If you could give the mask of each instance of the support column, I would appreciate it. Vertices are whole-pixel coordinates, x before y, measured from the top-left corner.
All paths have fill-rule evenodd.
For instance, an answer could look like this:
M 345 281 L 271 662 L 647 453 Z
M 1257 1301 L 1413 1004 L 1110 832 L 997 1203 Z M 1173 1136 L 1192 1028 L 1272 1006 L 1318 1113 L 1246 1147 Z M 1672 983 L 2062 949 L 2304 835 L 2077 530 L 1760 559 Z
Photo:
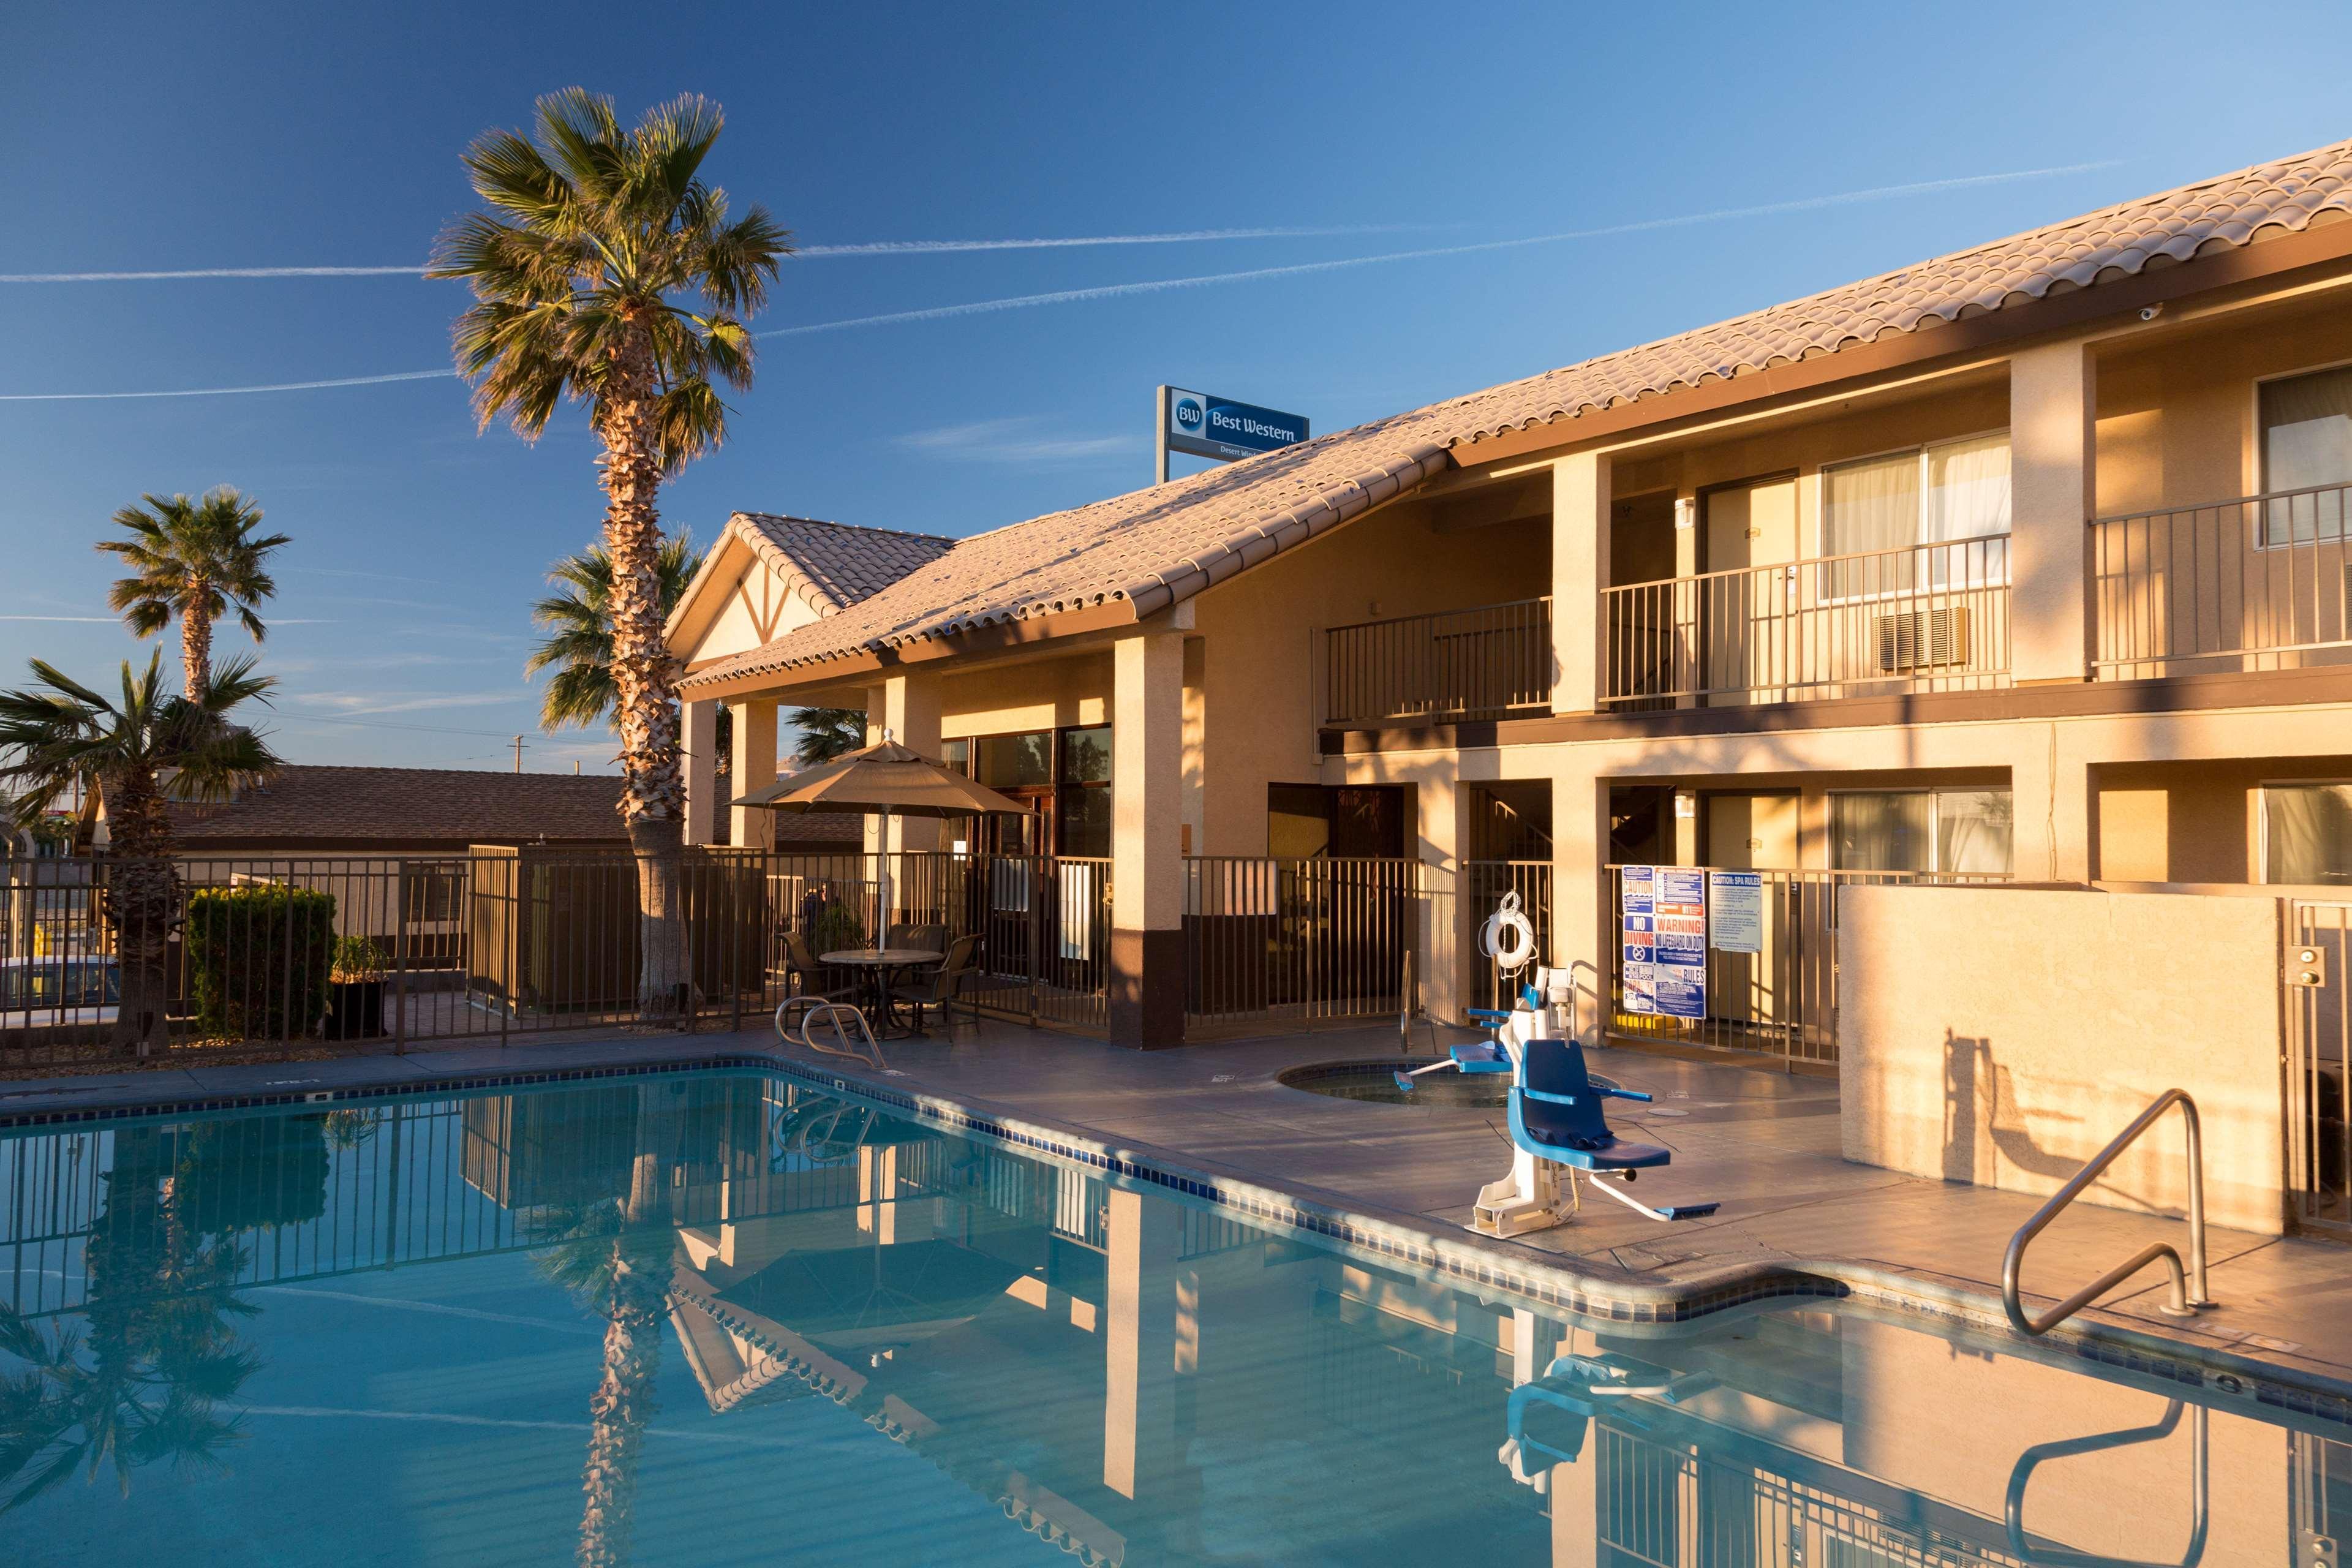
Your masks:
M 893 675 L 880 687 L 882 727 L 892 734 L 898 743 L 936 762 L 941 750 L 941 695 L 936 676 Z M 940 840 L 941 819 L 934 817 L 891 817 L 888 822 L 888 842 L 883 847 L 891 852 L 920 852 L 937 849 Z
M 2019 881 L 2088 882 L 2092 868 L 2090 761 L 2074 746 L 2066 725 L 2017 725 L 2011 767 L 2013 877 Z
M 1108 1021 L 1111 1042 L 1145 1049 L 1182 1043 L 1184 1005 L 1183 868 L 1181 853 L 1183 734 L 1183 642 L 1180 633 L 1155 632 L 1121 639 L 1114 647 L 1112 893 Z
M 720 801 L 716 737 L 718 704 L 715 700 L 683 702 L 683 749 L 686 770 L 687 809 L 685 840 L 689 846 L 718 843 Z
M 1482 921 L 1491 910 L 1469 909 L 1464 854 L 1471 791 L 1454 773 L 1423 777 L 1413 793 L 1418 804 L 1417 844 L 1424 891 L 1416 968 L 1423 1005 L 1431 1018 L 1459 1022 L 1473 1001 L 1463 994 L 1463 984 L 1472 949 L 1464 943 L 1465 925 Z
M 1610 1006 L 1611 954 L 1608 944 L 1615 939 L 1608 872 L 1610 817 L 1607 780 L 1576 765 L 1572 752 L 1553 778 L 1553 921 L 1551 965 L 1572 969 L 1576 993 L 1574 1036 L 1587 1046 L 1601 1045 Z
M 737 797 L 773 783 L 777 776 L 777 704 L 772 700 L 751 700 L 730 705 L 732 727 L 730 785 Z M 769 850 L 774 848 L 774 812 L 761 807 L 733 807 L 731 842 L 738 847 Z
M 1550 594 L 1554 668 L 1552 710 L 1557 713 L 1588 713 L 1595 710 L 1605 632 L 1601 592 L 1609 583 L 1611 460 L 1601 453 L 1578 453 L 1554 463 Z
M 2019 686 L 2080 682 L 2087 677 L 2094 628 L 2088 608 L 2090 518 L 2095 507 L 2095 365 L 2088 347 L 2078 341 L 2024 350 L 2011 360 L 2011 523 L 2010 637 L 2011 679 Z

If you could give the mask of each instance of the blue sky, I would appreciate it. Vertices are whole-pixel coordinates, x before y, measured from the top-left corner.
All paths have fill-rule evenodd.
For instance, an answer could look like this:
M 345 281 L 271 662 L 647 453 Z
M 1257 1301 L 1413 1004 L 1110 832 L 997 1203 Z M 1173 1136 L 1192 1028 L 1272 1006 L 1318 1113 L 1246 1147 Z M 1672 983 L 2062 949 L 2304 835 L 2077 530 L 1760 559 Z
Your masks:
M 2291 61 L 2341 58 L 2352 14 L 2336 6 L 2179 6 L 1633 7 L 1220 6 L 19 6 L 9 16 L 0 65 L 0 273 L 415 264 L 468 197 L 457 153 L 484 128 L 525 123 L 537 93 L 573 83 L 614 95 L 625 117 L 683 89 L 721 100 L 730 122 L 708 173 L 816 246 L 1277 229 L 1325 232 L 1151 244 L 806 258 L 790 262 L 761 328 L 800 326 L 1028 295 L 1460 247 L 1958 180 L 1936 189 L 1540 244 L 769 339 L 725 448 L 664 492 L 665 522 L 706 539 L 739 507 L 957 534 L 1098 498 L 1148 481 L 1152 387 L 1163 380 L 1306 413 L 1322 431 L 1556 366 L 2094 207 L 2352 134 L 2345 96 L 2315 75 L 2284 90 L 2214 90 L 2213 83 L 2296 82 Z M 593 443 L 575 412 L 533 447 L 499 427 L 478 436 L 457 382 L 428 380 L 263 395 L 0 403 L 0 680 L 16 682 L 32 655 L 100 679 L 134 647 L 104 612 L 106 519 L 142 493 L 239 485 L 289 533 L 265 661 L 283 679 L 274 735 L 294 761 L 509 767 L 519 730 L 531 767 L 610 766 L 608 736 L 539 734 L 521 667 L 545 563 L 596 535 Z M 0 395 L 176 391 L 446 369 L 458 285 L 378 277 L 0 284 Z

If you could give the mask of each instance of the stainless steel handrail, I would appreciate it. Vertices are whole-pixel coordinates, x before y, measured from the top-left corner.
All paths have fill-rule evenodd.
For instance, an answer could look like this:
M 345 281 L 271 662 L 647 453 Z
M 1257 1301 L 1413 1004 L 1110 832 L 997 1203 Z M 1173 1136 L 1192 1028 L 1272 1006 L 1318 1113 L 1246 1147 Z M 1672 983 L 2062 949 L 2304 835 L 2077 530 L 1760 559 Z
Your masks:
M 2021 1562 L 2038 1568 L 2151 1568 L 2144 1564 L 2100 1554 L 2063 1550 L 2037 1552 L 2029 1547 L 2023 1521 L 2026 1492 L 2036 1468 L 2044 1461 L 2160 1441 L 2173 1434 L 2182 1412 L 2183 1401 L 2172 1398 L 2160 1420 L 2149 1426 L 2036 1445 L 2022 1451 L 2014 1466 L 2005 1493 L 2004 1519 L 2011 1552 Z M 2209 1533 L 2209 1442 L 2207 1408 L 2200 1405 L 2191 1406 L 2191 1531 L 2179 1568 L 2193 1568 L 2201 1562 Z
M 2074 1175 L 2013 1236 L 2004 1258 L 2002 1290 L 2005 1313 L 2017 1331 L 2037 1337 L 2156 1260 L 2165 1260 L 2169 1274 L 2170 1301 L 2158 1310 L 2181 1318 L 2214 1304 L 2208 1296 L 2200 1121 L 2195 1102 L 2184 1089 L 2168 1089 Z M 2154 1242 L 2037 1319 L 2027 1316 L 2020 1300 L 2020 1279 L 2025 1247 L 2168 1109 L 2176 1103 L 2182 1109 L 2187 1132 L 2190 1255 L 2187 1272 L 2194 1276 L 2194 1296 L 2190 1295 L 2179 1253 L 2168 1243 Z

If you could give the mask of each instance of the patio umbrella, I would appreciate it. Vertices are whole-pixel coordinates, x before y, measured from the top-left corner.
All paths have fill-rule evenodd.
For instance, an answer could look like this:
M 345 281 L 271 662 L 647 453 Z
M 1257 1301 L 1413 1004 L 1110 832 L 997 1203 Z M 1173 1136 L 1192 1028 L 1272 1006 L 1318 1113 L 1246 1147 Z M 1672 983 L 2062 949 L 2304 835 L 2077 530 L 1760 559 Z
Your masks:
M 892 816 L 941 817 L 997 814 L 1024 815 L 1022 805 L 897 742 L 886 730 L 882 742 L 780 779 L 733 801 L 732 805 L 800 813 L 880 815 L 884 819 L 883 841 L 887 843 L 887 821 Z M 880 948 L 891 905 L 887 853 L 881 856 L 881 908 L 873 942 Z

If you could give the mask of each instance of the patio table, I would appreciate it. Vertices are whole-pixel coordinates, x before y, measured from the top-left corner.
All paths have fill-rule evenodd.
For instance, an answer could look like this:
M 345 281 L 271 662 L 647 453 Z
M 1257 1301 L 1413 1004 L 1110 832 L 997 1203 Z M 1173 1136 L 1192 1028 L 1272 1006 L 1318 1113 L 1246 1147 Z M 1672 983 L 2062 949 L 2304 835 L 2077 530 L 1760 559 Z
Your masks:
M 870 1023 L 877 1037 L 894 1038 L 925 1035 L 919 1015 L 911 1029 L 895 1030 L 890 1022 L 890 992 L 893 976 L 906 970 L 943 962 L 945 955 L 942 952 L 907 948 L 840 950 L 818 954 L 820 963 L 865 971 L 875 994 L 875 1005 Z

